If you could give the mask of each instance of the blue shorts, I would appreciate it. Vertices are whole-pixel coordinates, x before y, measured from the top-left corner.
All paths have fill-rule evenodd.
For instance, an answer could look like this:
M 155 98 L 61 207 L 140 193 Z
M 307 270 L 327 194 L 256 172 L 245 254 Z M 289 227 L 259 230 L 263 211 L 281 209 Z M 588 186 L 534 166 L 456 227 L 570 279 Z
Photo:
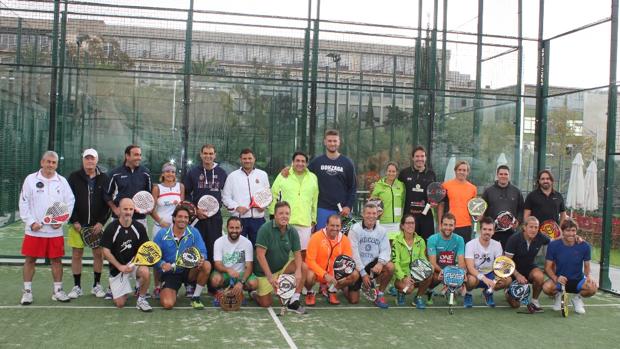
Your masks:
M 339 214 L 339 212 L 335 210 L 330 210 L 322 208 L 318 208 L 317 211 L 317 220 L 315 228 L 315 231 L 317 231 L 324 228 L 326 225 L 328 217 L 335 214 Z
M 584 276 L 582 279 L 571 280 L 567 280 L 565 287 L 566 292 L 575 294 L 579 293 L 582 289 L 586 279 Z M 556 283 L 556 287 L 557 291 L 561 291 L 561 285 L 560 283 Z
M 495 276 L 494 272 L 491 271 L 491 272 L 484 274 L 487 278 L 491 280 L 495 280 Z M 477 284 L 476 288 L 481 288 L 485 289 L 489 287 L 482 281 L 479 281 L 478 286 Z

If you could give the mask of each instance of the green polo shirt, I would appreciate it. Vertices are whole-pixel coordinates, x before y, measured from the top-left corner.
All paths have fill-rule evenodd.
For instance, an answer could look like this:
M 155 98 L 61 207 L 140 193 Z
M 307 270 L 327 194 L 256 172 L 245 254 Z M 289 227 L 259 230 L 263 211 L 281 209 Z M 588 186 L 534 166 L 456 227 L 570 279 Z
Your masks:
M 256 245 L 266 249 L 266 258 L 271 272 L 274 273 L 282 269 L 291 258 L 291 252 L 301 251 L 299 236 L 297 232 L 292 226 L 288 225 L 285 232 L 283 234 L 274 221 L 268 221 L 260 227 L 257 234 Z M 254 266 L 254 274 L 260 277 L 266 276 L 255 257 Z

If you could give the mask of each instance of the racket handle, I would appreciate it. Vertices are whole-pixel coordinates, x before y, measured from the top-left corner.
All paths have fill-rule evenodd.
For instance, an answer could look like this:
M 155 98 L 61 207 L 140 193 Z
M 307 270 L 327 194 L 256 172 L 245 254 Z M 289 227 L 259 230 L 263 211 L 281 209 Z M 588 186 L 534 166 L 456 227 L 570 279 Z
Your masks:
M 342 212 L 343 210 L 341 203 L 338 203 L 337 205 L 339 212 Z
M 403 289 L 403 293 L 405 293 L 406 294 L 409 288 L 409 286 L 407 286 Z
M 128 266 L 132 268 L 136 266 L 135 265 L 134 262 L 131 262 L 127 264 Z
M 428 202 L 425 206 L 425 207 L 422 212 L 422 215 L 427 215 L 428 212 L 431 207 L 431 206 Z

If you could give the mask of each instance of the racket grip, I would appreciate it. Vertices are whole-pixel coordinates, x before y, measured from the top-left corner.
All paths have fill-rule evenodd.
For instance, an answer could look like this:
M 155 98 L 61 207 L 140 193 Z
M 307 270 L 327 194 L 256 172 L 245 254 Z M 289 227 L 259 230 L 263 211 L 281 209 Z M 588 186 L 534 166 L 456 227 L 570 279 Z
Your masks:
M 338 203 L 337 205 L 339 212 L 342 212 L 343 210 L 341 203 Z
M 403 293 L 405 293 L 406 294 L 409 288 L 409 286 L 407 286 L 403 289 Z
M 422 212 L 422 215 L 427 215 L 428 212 L 431 207 L 431 206 L 428 202 L 425 206 L 425 207 Z

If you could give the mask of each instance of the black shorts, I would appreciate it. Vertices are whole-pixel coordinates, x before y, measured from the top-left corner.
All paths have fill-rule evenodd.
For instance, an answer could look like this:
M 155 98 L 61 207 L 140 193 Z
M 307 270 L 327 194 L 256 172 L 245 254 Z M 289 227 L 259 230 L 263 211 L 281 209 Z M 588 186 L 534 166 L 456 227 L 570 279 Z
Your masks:
M 580 292 L 581 291 L 586 280 L 585 276 L 584 278 L 580 279 L 571 280 L 567 280 L 565 287 L 566 292 L 576 294 Z M 561 285 L 558 283 L 556 283 L 556 287 L 558 291 L 561 291 Z
M 492 238 L 497 241 L 501 244 L 503 250 L 505 251 L 507 241 L 509 237 L 513 234 L 514 234 L 514 230 L 512 229 L 508 229 L 510 230 L 502 231 L 496 231 L 493 236 Z
M 465 244 L 471 240 L 472 238 L 472 226 L 466 226 L 464 227 L 459 227 L 454 229 L 453 233 L 454 233 L 463 237 L 464 241 Z
M 166 288 L 173 289 L 178 292 L 179 288 L 184 284 L 188 284 L 191 283 L 189 279 L 189 273 L 190 269 L 184 269 L 183 273 L 162 273 L 160 278 L 161 282 L 161 287 L 162 289 Z
M 529 274 L 530 276 L 531 271 L 537 268 L 543 270 L 534 264 L 531 265 L 527 267 L 519 268 L 518 267 L 517 271 L 526 278 L 529 279 Z
M 358 291 L 361 289 L 362 281 L 363 281 L 361 276 L 355 283 L 349 286 L 349 290 L 352 291 Z M 367 264 L 364 268 L 367 274 L 370 274 L 370 270 L 377 264 L 379 258 L 375 258 L 374 260 Z
M 429 211 L 429 214 L 425 216 L 420 214 L 415 215 L 416 225 L 416 231 L 426 242 L 430 236 L 436 232 L 433 216 Z

